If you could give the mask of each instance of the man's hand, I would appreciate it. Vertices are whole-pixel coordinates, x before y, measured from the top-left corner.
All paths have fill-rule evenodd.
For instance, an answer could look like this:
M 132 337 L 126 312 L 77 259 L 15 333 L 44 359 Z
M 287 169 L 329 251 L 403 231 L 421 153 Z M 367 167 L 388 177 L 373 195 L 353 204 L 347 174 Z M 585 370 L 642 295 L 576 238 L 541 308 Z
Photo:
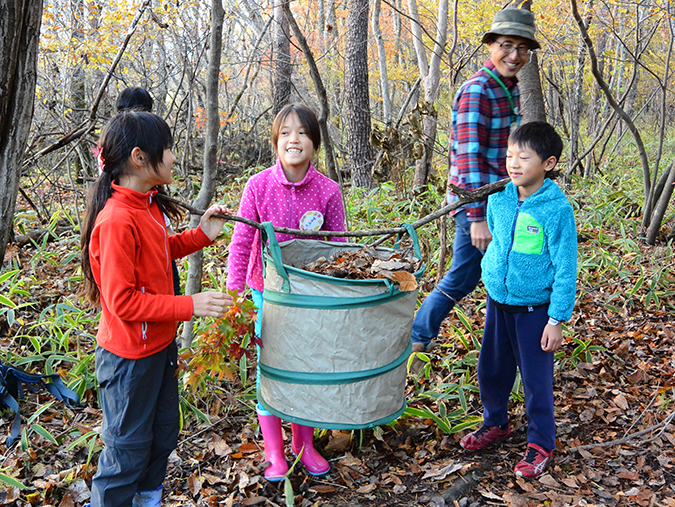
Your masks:
M 562 325 L 560 324 L 555 325 L 547 324 L 544 330 L 541 340 L 541 347 L 543 351 L 548 352 L 553 352 L 561 346 L 563 337 L 562 336 Z
M 471 223 L 470 233 L 473 246 L 481 250 L 485 250 L 492 239 L 492 236 L 490 232 L 486 221 L 475 221 Z

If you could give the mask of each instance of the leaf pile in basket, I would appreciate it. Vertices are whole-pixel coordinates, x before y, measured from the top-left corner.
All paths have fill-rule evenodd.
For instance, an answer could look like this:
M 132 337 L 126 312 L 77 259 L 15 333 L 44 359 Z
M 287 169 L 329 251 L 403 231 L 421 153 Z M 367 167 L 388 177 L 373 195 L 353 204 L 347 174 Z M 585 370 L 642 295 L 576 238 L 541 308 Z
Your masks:
M 420 261 L 412 257 L 405 256 L 405 251 L 393 253 L 393 255 L 387 252 L 379 252 L 371 247 L 365 247 L 358 250 L 345 250 L 336 252 L 328 259 L 321 257 L 312 262 L 302 266 L 303 270 L 338 278 L 359 279 L 389 279 L 400 284 L 400 291 L 411 291 L 417 288 L 417 281 L 413 273 L 419 269 Z

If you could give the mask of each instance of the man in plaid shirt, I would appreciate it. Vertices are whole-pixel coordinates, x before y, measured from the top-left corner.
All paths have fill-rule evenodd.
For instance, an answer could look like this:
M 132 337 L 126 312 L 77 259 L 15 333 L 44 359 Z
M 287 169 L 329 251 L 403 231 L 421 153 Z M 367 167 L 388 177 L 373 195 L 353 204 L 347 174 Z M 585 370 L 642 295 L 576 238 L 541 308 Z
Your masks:
M 450 143 L 450 162 L 449 183 L 470 190 L 507 177 L 505 163 L 508 137 L 511 129 L 520 123 L 518 82 L 516 74 L 527 63 L 531 50 L 541 47 L 534 37 L 534 16 L 530 11 L 516 8 L 506 8 L 496 13 L 491 29 L 483 35 L 482 42 L 486 43 L 490 57 L 483 68 L 462 85 L 456 94 L 452 110 L 452 127 Z M 476 288 L 481 276 L 481 259 L 491 239 L 486 220 L 486 201 L 467 205 L 454 212 L 455 234 L 451 269 L 426 299 L 416 314 L 412 330 L 413 354 L 429 350 L 432 340 L 437 336 L 442 322 L 457 302 Z M 425 364 L 416 356 L 410 368 L 415 374 Z M 448 203 L 454 202 L 458 197 L 448 191 Z

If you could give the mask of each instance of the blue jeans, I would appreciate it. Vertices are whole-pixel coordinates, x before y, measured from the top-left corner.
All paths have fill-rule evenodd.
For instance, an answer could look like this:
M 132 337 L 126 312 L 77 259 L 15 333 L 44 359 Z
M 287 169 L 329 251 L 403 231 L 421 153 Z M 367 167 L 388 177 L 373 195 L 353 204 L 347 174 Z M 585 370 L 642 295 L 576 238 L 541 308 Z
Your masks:
M 456 303 L 473 291 L 478 284 L 481 276 L 481 261 L 485 251 L 472 246 L 470 231 L 471 222 L 467 220 L 465 211 L 461 211 L 454 216 L 456 230 L 453 247 L 453 256 L 451 268 L 438 285 L 429 295 L 418 310 L 413 323 L 412 338 L 412 343 L 422 343 L 426 348 L 433 339 L 438 335 L 441 324 L 448 315 Z

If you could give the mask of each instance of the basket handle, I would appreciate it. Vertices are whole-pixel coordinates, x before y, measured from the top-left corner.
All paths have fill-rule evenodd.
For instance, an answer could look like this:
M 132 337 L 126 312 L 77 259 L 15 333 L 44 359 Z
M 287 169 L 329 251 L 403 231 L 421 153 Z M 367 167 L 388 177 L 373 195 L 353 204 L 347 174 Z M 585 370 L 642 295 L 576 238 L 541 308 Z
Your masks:
M 406 229 L 407 234 L 409 235 L 413 243 L 413 247 L 414 251 L 416 257 L 421 260 L 422 256 L 419 244 L 419 240 L 414 227 L 409 223 L 404 223 L 400 225 Z M 402 238 L 403 233 L 398 233 L 394 246 L 394 249 L 399 249 L 400 247 L 399 243 Z
M 261 224 L 264 230 L 261 231 L 262 239 L 261 243 L 263 262 L 263 269 L 265 269 L 264 252 L 265 248 L 265 243 L 268 243 L 267 247 L 273 260 L 278 275 L 283 279 L 282 286 L 282 290 L 285 292 L 290 292 L 290 284 L 288 275 L 284 267 L 282 259 L 281 250 L 275 233 L 273 224 L 270 222 L 264 222 Z

